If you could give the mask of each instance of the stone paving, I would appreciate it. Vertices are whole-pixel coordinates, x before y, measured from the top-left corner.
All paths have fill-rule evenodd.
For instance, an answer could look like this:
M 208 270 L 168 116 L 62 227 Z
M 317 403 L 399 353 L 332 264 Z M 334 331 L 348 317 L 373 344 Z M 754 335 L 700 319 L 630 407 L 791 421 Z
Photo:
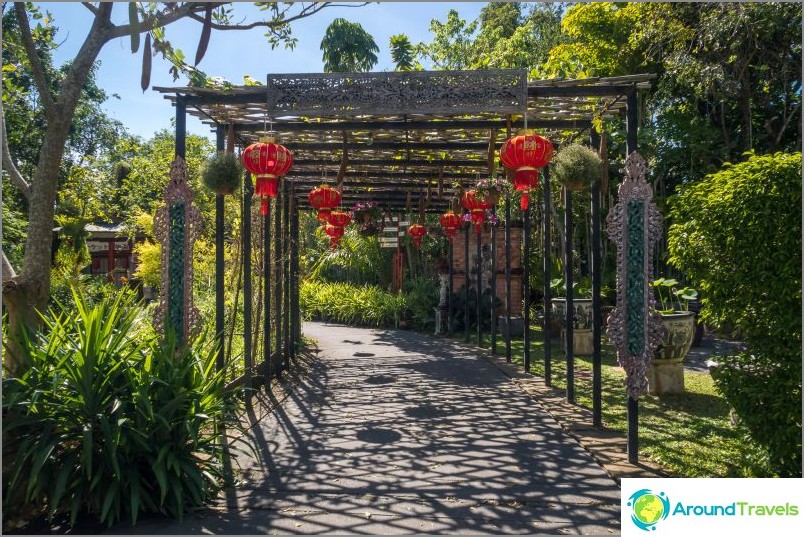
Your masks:
M 273 411 L 258 418 L 252 432 L 258 455 L 240 457 L 242 483 L 216 506 L 181 522 L 153 519 L 115 528 L 115 533 L 164 534 L 224 533 L 229 534 L 535 534 L 619 534 L 620 488 L 595 459 L 508 375 L 467 346 L 413 332 L 374 330 L 308 322 L 304 334 L 317 340 L 321 352 L 306 376 Z

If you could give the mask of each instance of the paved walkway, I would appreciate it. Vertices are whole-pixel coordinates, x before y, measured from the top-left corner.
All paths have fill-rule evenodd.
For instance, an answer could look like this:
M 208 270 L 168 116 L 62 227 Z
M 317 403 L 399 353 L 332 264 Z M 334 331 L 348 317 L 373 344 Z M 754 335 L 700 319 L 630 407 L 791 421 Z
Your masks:
M 305 335 L 319 340 L 320 353 L 307 377 L 274 412 L 265 416 L 253 430 L 260 457 L 241 460 L 246 481 L 219 506 L 182 522 L 146 521 L 134 528 L 124 524 L 116 529 L 119 533 L 338 534 L 470 533 L 474 534 L 555 533 L 619 533 L 620 490 L 588 453 L 509 378 L 465 347 L 412 332 L 375 330 L 311 323 L 304 326 Z

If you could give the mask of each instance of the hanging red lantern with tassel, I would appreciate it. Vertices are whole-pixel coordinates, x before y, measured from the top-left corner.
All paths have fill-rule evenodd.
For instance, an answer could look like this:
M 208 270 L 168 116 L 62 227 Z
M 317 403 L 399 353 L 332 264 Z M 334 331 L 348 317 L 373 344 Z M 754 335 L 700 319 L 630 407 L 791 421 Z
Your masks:
M 326 224 L 324 229 L 326 234 L 330 237 L 331 249 L 335 250 L 341 239 L 344 234 L 344 227 L 339 226 L 335 226 L 331 224 Z
M 483 224 L 485 221 L 485 212 L 492 207 L 492 205 L 483 201 L 484 197 L 475 190 L 470 190 L 463 194 L 462 201 L 463 208 L 470 212 L 472 222 L 475 226 L 476 233 L 481 234 Z
M 439 217 L 439 222 L 451 243 L 461 225 L 461 217 L 452 211 L 448 211 Z
M 414 244 L 417 250 L 419 250 L 421 245 L 422 239 L 426 232 L 426 228 L 420 224 L 412 224 L 408 229 L 408 233 L 413 239 Z
M 549 162 L 553 155 L 553 146 L 547 138 L 537 135 L 531 131 L 525 131 L 524 133 L 508 139 L 502 146 L 500 150 L 500 158 L 504 166 L 514 170 L 514 185 L 516 190 L 522 192 L 520 205 L 523 211 L 527 209 L 529 201 L 529 191 L 536 188 L 538 184 L 538 174 L 537 169 L 546 166 Z
M 269 198 L 276 197 L 278 189 L 278 179 L 289 171 L 293 163 L 292 153 L 282 145 L 277 143 L 273 137 L 262 137 L 258 142 L 250 145 L 245 149 L 242 155 L 242 161 L 244 166 L 248 171 L 256 176 L 254 195 L 261 197 L 261 205 L 260 212 L 263 216 L 268 214 Z
M 327 222 L 332 209 L 340 205 L 341 201 L 341 195 L 339 191 L 330 187 L 329 185 L 324 184 L 310 191 L 308 198 L 310 205 L 318 211 L 317 217 L 320 222 Z

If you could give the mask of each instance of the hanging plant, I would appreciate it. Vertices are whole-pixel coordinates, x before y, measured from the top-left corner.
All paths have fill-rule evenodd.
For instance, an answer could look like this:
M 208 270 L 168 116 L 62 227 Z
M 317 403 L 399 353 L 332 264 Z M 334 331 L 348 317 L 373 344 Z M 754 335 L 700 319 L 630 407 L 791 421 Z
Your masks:
M 476 184 L 475 191 L 480 201 L 490 207 L 495 206 L 499 203 L 500 198 L 506 187 L 506 182 L 498 178 L 492 178 L 488 179 L 480 179 Z
M 241 183 L 243 173 L 240 161 L 235 155 L 230 153 L 219 152 L 212 156 L 207 162 L 202 175 L 202 180 L 204 185 L 222 195 L 231 194 L 235 192 Z
M 602 166 L 602 161 L 598 154 L 589 147 L 576 143 L 561 148 L 556 154 L 552 162 L 552 176 L 567 189 L 573 191 L 582 190 L 589 187 L 592 183 L 600 177 Z
M 371 236 L 375 236 L 381 232 L 384 225 L 384 213 L 382 209 L 378 207 L 376 202 L 370 201 L 368 202 L 357 202 L 351 210 L 352 220 L 356 223 L 358 233 L 366 237 Z

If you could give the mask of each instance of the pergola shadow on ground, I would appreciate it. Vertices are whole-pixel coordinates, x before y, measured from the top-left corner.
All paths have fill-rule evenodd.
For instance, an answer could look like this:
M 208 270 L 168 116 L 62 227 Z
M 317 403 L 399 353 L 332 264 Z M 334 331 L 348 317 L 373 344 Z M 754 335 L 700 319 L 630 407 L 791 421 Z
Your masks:
M 252 214 L 253 179 L 245 173 L 241 198 L 243 215 L 252 215 L 241 220 L 244 307 L 243 336 L 245 374 L 240 381 L 251 387 L 255 376 L 271 378 L 289 370 L 302 334 L 299 306 L 299 211 L 308 209 L 307 192 L 324 178 L 331 178 L 342 192 L 343 203 L 374 200 L 397 211 L 441 212 L 450 207 L 457 195 L 475 182 L 480 175 L 492 176 L 501 169 L 496 165 L 498 145 L 522 126 L 534 128 L 557 145 L 567 131 L 577 138 L 588 137 L 594 148 L 601 142 L 592 124 L 602 119 L 625 116 L 627 129 L 626 153 L 636 152 L 637 92 L 649 88 L 654 75 L 631 75 L 626 77 L 528 81 L 524 71 L 468 71 L 269 75 L 265 86 L 209 88 L 156 88 L 176 105 L 176 161 L 183 166 L 187 114 L 196 115 L 215 129 L 218 149 L 223 150 L 227 136 L 244 146 L 271 129 L 294 154 L 294 166 L 281 182 L 268 215 Z M 601 248 L 600 181 L 594 181 L 591 191 L 591 259 L 593 330 L 593 426 L 601 426 Z M 221 343 L 219 366 L 224 367 L 225 329 L 223 279 L 225 227 L 222 194 L 216 201 L 216 333 Z M 545 326 L 550 326 L 552 232 L 549 218 L 542 218 L 544 276 L 543 283 Z M 572 242 L 571 191 L 564 189 L 563 196 L 566 209 L 564 259 L 568 312 L 572 307 Z M 525 373 L 531 371 L 528 263 L 522 265 Z M 629 397 L 629 460 L 637 461 L 637 401 Z M 571 342 L 566 353 L 567 402 L 574 403 L 574 360 Z M 523 260 L 534 254 L 531 247 L 531 208 L 523 213 Z M 544 167 L 541 185 L 544 214 L 550 214 L 552 202 L 549 175 Z M 193 311 L 178 292 L 166 298 L 168 312 Z M 544 330 L 545 380 L 550 385 L 551 333 Z M 566 316 L 565 341 L 573 342 L 572 316 Z M 256 276 L 252 261 L 256 252 L 266 269 Z M 255 226 L 265 241 L 254 246 L 252 230 Z M 255 325 L 262 334 L 257 348 L 252 348 Z M 512 269 L 508 255 L 503 271 L 510 282 Z M 505 234 L 509 237 L 511 218 L 505 218 Z M 254 296 L 254 288 L 263 289 L 259 297 Z M 256 320 L 254 302 L 261 317 Z M 464 277 L 470 276 L 467 262 Z
M 423 337 L 413 332 L 373 330 L 315 323 L 305 325 L 305 332 L 319 340 L 321 354 L 298 385 L 267 416 L 252 415 L 255 455 L 240 455 L 240 483 L 214 508 L 180 522 L 150 520 L 133 528 L 121 524 L 115 532 L 178 534 L 206 533 L 379 534 L 422 533 L 610 533 L 619 531 L 620 489 L 584 449 L 508 377 L 469 348 L 442 338 Z

